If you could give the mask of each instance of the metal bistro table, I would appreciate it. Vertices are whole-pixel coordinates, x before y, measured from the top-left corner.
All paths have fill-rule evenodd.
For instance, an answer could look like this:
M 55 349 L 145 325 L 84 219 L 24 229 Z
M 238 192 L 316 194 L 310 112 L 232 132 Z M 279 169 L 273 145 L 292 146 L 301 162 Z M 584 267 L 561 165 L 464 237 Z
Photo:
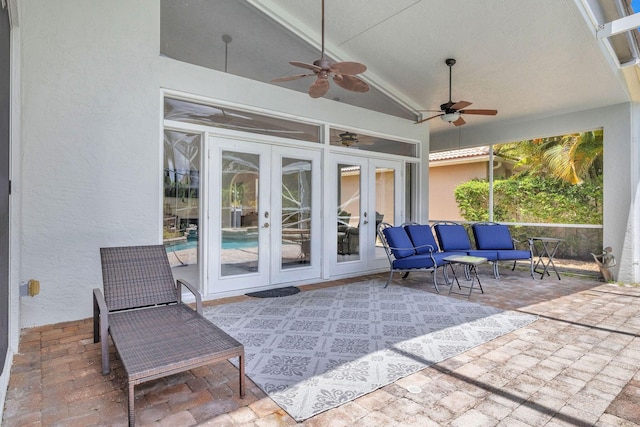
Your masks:
M 469 256 L 454 255 L 443 258 L 449 266 L 453 275 L 453 277 L 450 283 L 449 295 L 452 293 L 470 297 L 473 290 L 474 283 L 477 282 L 478 285 L 481 292 L 484 293 L 477 272 L 477 266 L 488 261 L 487 258 L 481 257 Z M 471 278 L 471 282 L 468 294 L 457 292 L 452 292 L 454 280 L 460 290 L 464 287 L 468 286 L 461 286 L 458 280 L 453 264 L 460 264 L 469 268 L 469 273 Z
M 545 273 L 550 276 L 550 270 L 553 270 L 556 274 L 559 280 L 561 280 L 560 276 L 553 261 L 558 248 L 563 239 L 544 237 L 530 237 L 529 239 L 534 252 L 533 256 L 539 256 L 534 268 L 534 271 L 541 274 L 541 279 L 544 278 Z M 542 273 L 537 271 L 539 264 L 543 267 Z M 536 246 L 535 242 L 541 242 Z

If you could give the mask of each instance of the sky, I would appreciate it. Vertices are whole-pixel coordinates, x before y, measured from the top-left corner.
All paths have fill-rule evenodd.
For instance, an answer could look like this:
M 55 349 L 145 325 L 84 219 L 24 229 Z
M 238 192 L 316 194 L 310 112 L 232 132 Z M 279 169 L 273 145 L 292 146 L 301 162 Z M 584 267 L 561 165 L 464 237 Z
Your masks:
M 632 0 L 631 4 L 633 11 L 637 13 L 640 12 L 640 0 Z

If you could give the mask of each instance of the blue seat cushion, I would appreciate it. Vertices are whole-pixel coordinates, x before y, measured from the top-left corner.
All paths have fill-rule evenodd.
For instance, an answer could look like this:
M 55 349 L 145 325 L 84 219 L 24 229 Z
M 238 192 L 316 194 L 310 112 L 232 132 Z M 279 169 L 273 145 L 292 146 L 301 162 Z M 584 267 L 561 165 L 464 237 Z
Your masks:
M 415 254 L 414 246 L 403 227 L 389 227 L 382 230 L 392 253 L 396 259 L 404 258 Z
M 467 251 L 448 251 L 444 252 L 440 252 L 438 253 L 443 255 L 443 258 L 449 256 L 466 256 L 468 255 Z
M 435 228 L 437 237 L 442 251 L 464 251 L 471 250 L 471 245 L 468 234 L 463 226 L 458 224 L 437 224 L 433 227 Z
M 526 250 L 497 250 L 498 260 L 516 260 L 531 259 L 531 252 Z
M 404 227 L 415 248 L 416 254 L 421 254 L 433 252 L 437 252 L 438 247 L 431 229 L 430 225 L 411 224 Z
M 441 266 L 445 264 L 444 258 L 449 256 L 458 255 L 459 255 L 463 256 L 468 255 L 464 252 L 455 253 L 457 252 L 438 252 L 433 254 L 433 258 L 435 259 L 437 267 Z
M 430 255 L 424 254 L 415 255 L 394 260 L 393 263 L 393 269 L 413 269 L 428 268 L 432 268 L 434 265 L 433 261 Z
M 487 258 L 488 261 L 494 261 L 498 260 L 498 251 L 492 250 L 470 250 L 466 252 L 469 256 L 482 257 Z
M 477 249 L 487 250 L 508 249 L 513 249 L 513 241 L 508 228 L 506 225 L 501 225 L 497 224 L 493 225 L 483 224 L 475 224 L 472 226 Z

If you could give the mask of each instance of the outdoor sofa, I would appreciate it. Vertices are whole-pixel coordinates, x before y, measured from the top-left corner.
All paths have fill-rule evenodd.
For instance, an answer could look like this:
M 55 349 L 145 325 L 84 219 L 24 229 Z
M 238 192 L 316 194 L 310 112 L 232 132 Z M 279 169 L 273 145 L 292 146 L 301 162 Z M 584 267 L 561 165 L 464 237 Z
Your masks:
M 440 222 L 433 225 L 441 250 L 446 251 L 461 251 L 470 256 L 485 257 L 492 265 L 493 274 L 496 279 L 500 278 L 498 267 L 498 261 L 514 261 L 513 271 L 518 260 L 530 260 L 532 278 L 533 276 L 533 254 L 530 245 L 528 250 L 518 250 L 515 245 L 516 241 L 512 238 L 507 225 L 486 222 L 473 224 L 472 228 L 476 247 L 473 248 L 467 231 L 463 225 L 455 222 Z

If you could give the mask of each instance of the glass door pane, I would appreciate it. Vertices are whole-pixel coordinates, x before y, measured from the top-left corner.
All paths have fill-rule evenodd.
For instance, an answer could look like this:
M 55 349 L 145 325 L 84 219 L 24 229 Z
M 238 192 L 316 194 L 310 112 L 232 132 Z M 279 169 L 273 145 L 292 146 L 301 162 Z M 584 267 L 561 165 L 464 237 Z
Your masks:
M 199 261 L 200 191 L 201 147 L 202 135 L 168 130 L 164 132 L 164 173 L 163 218 L 163 240 L 172 269 L 180 268 L 179 277 L 183 278 L 196 286 L 200 287 Z
M 337 181 L 337 199 L 338 203 L 337 208 L 338 216 L 337 238 L 338 262 L 344 262 L 358 260 L 360 259 L 360 224 L 361 208 L 360 204 L 361 184 L 361 166 L 352 164 L 343 163 L 339 163 L 337 167 L 338 178 Z
M 321 153 L 318 151 L 288 147 L 272 147 L 271 169 L 270 207 L 275 219 L 270 229 L 271 237 L 271 284 L 317 279 L 321 276 L 322 246 L 322 224 L 319 219 L 321 214 Z
M 396 186 L 395 179 L 395 170 L 388 167 L 381 167 L 377 166 L 375 170 L 375 223 L 376 229 L 381 222 L 386 222 L 390 224 L 396 224 L 395 217 L 395 190 Z
M 396 224 L 395 216 L 396 184 L 395 176 L 396 172 L 393 168 L 376 166 L 375 171 L 375 228 L 372 232 L 375 252 L 375 257 L 377 258 L 386 256 L 384 249 L 377 235 L 377 228 L 383 221 L 392 224 Z
M 249 273 L 258 271 L 259 249 L 259 175 L 260 155 L 256 154 L 222 150 L 221 164 L 221 182 L 220 217 L 221 221 L 220 258 L 221 276 L 230 276 Z
M 298 268 L 298 267 L 311 264 L 311 245 L 310 238 L 312 215 L 312 161 L 289 158 L 282 158 L 281 167 L 281 219 L 282 223 L 281 242 L 281 269 Z

